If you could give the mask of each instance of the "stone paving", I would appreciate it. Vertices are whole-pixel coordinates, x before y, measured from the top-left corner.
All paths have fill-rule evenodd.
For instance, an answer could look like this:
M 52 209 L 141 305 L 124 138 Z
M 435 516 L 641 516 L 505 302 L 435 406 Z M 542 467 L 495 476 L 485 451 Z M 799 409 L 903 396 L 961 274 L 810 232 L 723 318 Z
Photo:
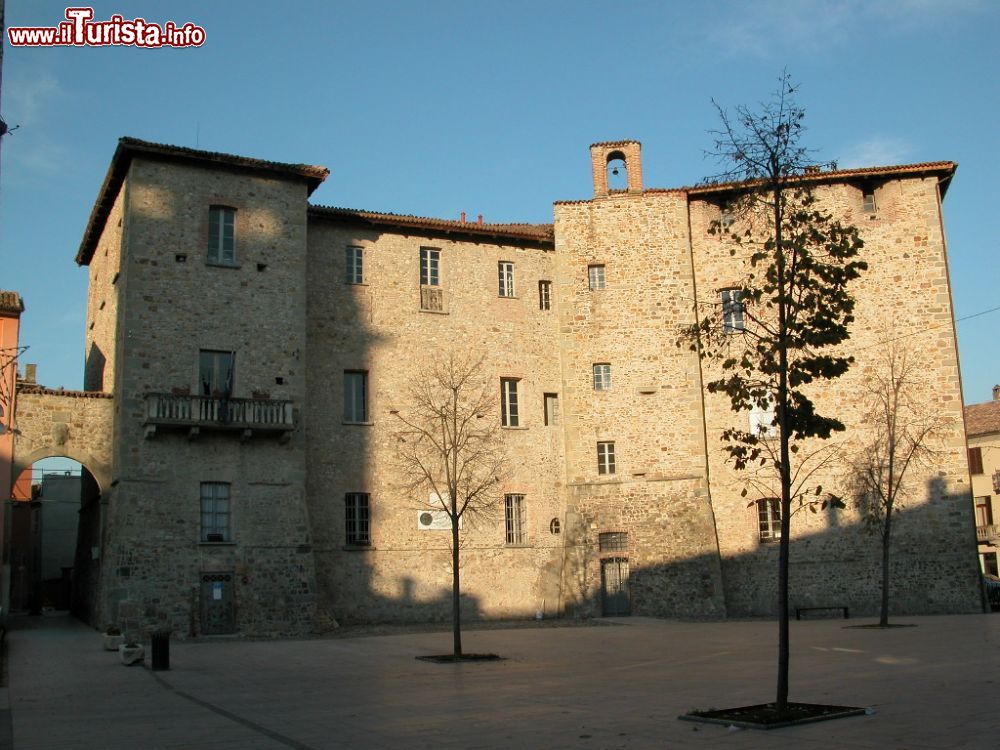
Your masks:
M 468 652 L 495 652 L 507 658 L 502 662 L 447 665 L 417 661 L 414 656 L 448 652 L 451 634 L 438 632 L 280 641 L 221 640 L 171 643 L 171 671 L 121 666 L 115 653 L 102 651 L 100 634 L 63 615 L 12 619 L 7 637 L 6 684 L 0 693 L 0 746 L 21 750 L 205 748 L 210 750 L 364 748 L 487 748 L 611 750 L 630 748 L 875 748 L 897 750 L 940 748 L 995 748 L 1000 746 L 1000 718 L 996 699 L 1000 678 L 1000 615 L 979 615 L 900 618 L 917 626 L 887 630 L 844 628 L 867 621 L 823 620 L 792 622 L 792 700 L 873 707 L 872 715 L 764 732 L 679 722 L 676 716 L 692 708 L 735 706 L 767 701 L 773 693 L 776 627 L 773 621 L 683 622 L 628 617 L 592 627 L 551 627 L 467 631 L 465 641 Z

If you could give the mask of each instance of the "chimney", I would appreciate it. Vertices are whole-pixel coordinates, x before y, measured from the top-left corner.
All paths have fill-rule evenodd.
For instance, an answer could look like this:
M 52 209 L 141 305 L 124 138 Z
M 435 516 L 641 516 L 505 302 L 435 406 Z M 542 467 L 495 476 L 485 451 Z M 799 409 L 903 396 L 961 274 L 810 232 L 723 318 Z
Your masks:
M 478 225 L 482 225 L 483 223 L 483 215 L 481 214 L 479 214 L 477 219 L 477 223 Z
M 992 391 L 993 401 L 1000 401 L 1000 384 L 994 386 Z
M 462 211 L 460 215 L 460 222 L 464 224 L 465 222 L 466 224 L 466 212 Z
M 36 376 L 37 364 L 31 364 L 25 363 L 25 369 L 24 382 L 28 384 L 36 384 Z M 995 391 L 996 394 L 996 388 Z

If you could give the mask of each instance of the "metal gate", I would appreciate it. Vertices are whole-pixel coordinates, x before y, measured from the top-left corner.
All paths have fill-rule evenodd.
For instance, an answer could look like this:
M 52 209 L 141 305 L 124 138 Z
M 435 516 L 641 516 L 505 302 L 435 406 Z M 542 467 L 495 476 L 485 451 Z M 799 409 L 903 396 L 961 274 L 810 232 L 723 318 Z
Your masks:
M 201 573 L 201 635 L 228 634 L 236 632 L 236 626 L 234 592 L 234 575 L 230 572 Z
M 621 616 L 630 614 L 629 575 L 628 558 L 622 557 L 602 559 L 601 564 L 602 602 L 602 616 Z

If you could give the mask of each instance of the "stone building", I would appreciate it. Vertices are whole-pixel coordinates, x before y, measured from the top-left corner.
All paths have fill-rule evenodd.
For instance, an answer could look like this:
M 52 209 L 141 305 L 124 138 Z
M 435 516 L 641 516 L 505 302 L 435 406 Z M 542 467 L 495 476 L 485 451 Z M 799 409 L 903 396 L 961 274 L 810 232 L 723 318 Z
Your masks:
M 992 401 L 965 406 L 965 416 L 968 444 L 968 459 L 971 476 L 979 557 L 982 571 L 993 576 L 1000 576 L 1000 563 L 998 553 L 1000 545 L 1000 491 L 1000 384 L 993 387 Z
M 112 394 L 113 412 L 107 432 L 110 480 L 102 484 L 92 619 L 138 629 L 169 627 L 181 635 L 306 633 L 340 622 L 424 620 L 445 616 L 450 606 L 449 536 L 402 491 L 393 467 L 395 424 L 389 416 L 424 370 L 452 352 L 473 352 L 495 379 L 506 447 L 515 470 L 497 500 L 497 520 L 464 529 L 463 605 L 472 616 L 487 618 L 630 613 L 688 618 L 774 614 L 777 556 L 772 513 L 740 496 L 741 480 L 726 463 L 719 434 L 729 423 L 748 419 L 705 391 L 706 366 L 676 342 L 679 330 L 741 279 L 742 262 L 709 230 L 734 186 L 644 189 L 638 142 L 593 144 L 594 198 L 555 204 L 553 225 L 465 222 L 316 206 L 307 201 L 328 170 L 122 139 L 114 154 L 76 258 L 90 270 L 85 391 Z M 865 429 L 856 394 L 881 329 L 916 333 L 935 387 L 922 394 L 928 408 L 954 417 L 941 461 L 899 518 L 893 601 L 898 612 L 970 612 L 980 607 L 956 349 L 940 203 L 956 165 L 937 163 L 810 174 L 824 206 L 861 227 L 871 270 L 857 286 L 858 318 L 850 344 L 858 362 L 851 374 L 816 393 L 855 431 Z M 852 511 L 793 518 L 792 606 L 849 606 L 857 613 L 876 611 L 879 551 Z

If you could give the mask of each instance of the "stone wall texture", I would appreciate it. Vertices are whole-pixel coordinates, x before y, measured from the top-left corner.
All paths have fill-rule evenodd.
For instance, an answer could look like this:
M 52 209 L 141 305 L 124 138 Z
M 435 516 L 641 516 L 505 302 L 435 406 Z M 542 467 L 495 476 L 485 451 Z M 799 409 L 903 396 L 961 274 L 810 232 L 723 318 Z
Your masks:
M 501 432 L 514 471 L 496 498 L 495 513 L 463 528 L 463 608 L 473 618 L 599 615 L 622 603 L 605 590 L 613 570 L 627 570 L 628 611 L 655 616 L 704 617 L 767 615 L 776 612 L 776 546 L 759 540 L 756 512 L 741 495 L 744 480 L 726 461 L 719 435 L 726 426 L 747 419 L 704 388 L 715 373 L 677 340 L 682 328 L 746 274 L 745 260 L 707 230 L 719 216 L 719 204 L 685 191 L 642 191 L 638 143 L 598 145 L 593 164 L 603 165 L 608 148 L 625 152 L 631 177 L 629 191 L 611 192 L 597 179 L 595 199 L 555 204 L 554 242 L 464 231 L 461 226 L 370 224 L 309 207 L 302 179 L 195 160 L 133 158 L 90 264 L 87 388 L 114 392 L 113 417 L 102 416 L 96 435 L 106 440 L 113 481 L 101 489 L 105 508 L 98 618 L 137 631 L 167 628 L 182 636 L 207 633 L 205 575 L 228 574 L 235 632 L 251 635 L 305 633 L 341 623 L 443 619 L 450 612 L 449 532 L 421 529 L 416 519 L 428 498 L 410 496 L 395 463 L 399 411 L 407 409 L 409 392 L 436 362 L 456 354 L 480 359 L 499 396 L 501 378 L 517 379 L 519 425 Z M 921 402 L 950 420 L 940 439 L 940 459 L 914 483 L 901 509 L 893 558 L 894 612 L 971 612 L 980 607 L 956 350 L 937 183 L 932 177 L 898 175 L 877 187 L 878 215 L 864 214 L 860 188 L 846 180 L 820 188 L 823 206 L 861 227 L 870 270 L 855 288 L 859 308 L 848 349 L 858 360 L 848 377 L 816 389 L 817 402 L 846 421 L 845 447 L 868 428 L 857 394 L 866 372 L 877 365 L 880 335 L 912 336 L 927 379 Z M 849 605 L 857 614 L 875 612 L 878 600 L 878 548 L 851 508 L 837 513 L 797 514 L 792 521 L 792 605 Z M 283 435 L 151 427 L 147 415 L 150 394 L 198 394 L 199 350 L 235 352 L 234 397 L 291 401 L 296 427 Z M 231 536 L 222 543 L 200 539 L 200 486 L 207 481 L 230 485 Z M 207 262 L 208 207 L 219 204 L 235 208 L 236 264 L 221 267 Z M 359 492 L 370 496 L 371 545 L 347 545 L 344 497 Z M 421 309 L 420 249 L 439 251 L 441 310 Z M 367 374 L 367 416 L 360 424 L 345 419 L 346 372 Z M 524 495 L 526 533 L 522 544 L 506 544 L 503 496 Z M 498 295 L 498 265 L 513 263 L 514 294 Z M 363 253 L 363 280 L 348 283 L 348 247 Z M 598 443 L 614 443 L 615 471 L 599 472 Z M 610 389 L 595 389 L 594 364 L 611 365 Z M 546 424 L 545 393 L 558 397 L 559 421 Z M 590 267 L 603 266 L 604 287 L 592 288 Z M 540 305 L 539 282 L 550 282 L 551 305 Z M 843 476 L 831 467 L 822 480 L 834 489 Z

